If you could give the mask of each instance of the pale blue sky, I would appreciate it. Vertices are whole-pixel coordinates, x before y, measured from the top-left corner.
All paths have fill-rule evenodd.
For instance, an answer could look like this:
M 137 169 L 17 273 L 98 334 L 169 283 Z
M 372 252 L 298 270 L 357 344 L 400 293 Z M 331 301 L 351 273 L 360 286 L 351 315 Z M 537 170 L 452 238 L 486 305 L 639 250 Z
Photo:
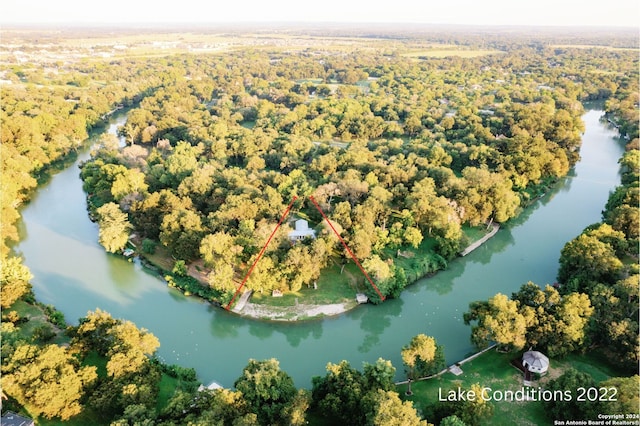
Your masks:
M 147 23 L 170 22 L 174 23 L 237 22 L 405 22 L 441 24 L 582 26 L 613 26 L 640 27 L 640 2 L 636 0 L 471 0 L 314 0 L 170 0 L 110 0 L 102 2 L 73 0 L 3 0 L 0 6 L 0 22 L 5 23 Z

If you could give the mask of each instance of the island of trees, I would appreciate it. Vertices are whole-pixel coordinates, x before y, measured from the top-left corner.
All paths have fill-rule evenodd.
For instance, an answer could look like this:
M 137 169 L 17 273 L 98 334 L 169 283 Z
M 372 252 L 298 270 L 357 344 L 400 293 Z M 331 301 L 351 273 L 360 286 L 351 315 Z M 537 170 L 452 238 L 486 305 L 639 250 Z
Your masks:
M 244 271 L 255 259 L 290 201 L 297 197 L 292 216 L 307 219 L 318 237 L 292 244 L 287 237 L 292 225 L 282 225 L 246 285 L 257 293 L 308 291 L 328 268 L 343 269 L 349 258 L 308 198 L 316 199 L 385 297 L 396 297 L 405 285 L 446 265 L 468 241 L 472 228 L 509 220 L 567 172 L 579 158 L 582 101 L 603 101 L 609 121 L 630 141 L 621 162 L 623 180 L 604 208 L 602 223 L 592 225 L 562 249 L 557 287 L 525 283 L 519 291 L 473 303 L 464 317 L 479 348 L 495 342 L 503 352 L 535 347 L 555 357 L 582 351 L 600 351 L 624 369 L 626 377 L 638 372 L 638 88 L 637 39 L 607 39 L 608 47 L 596 36 L 586 48 L 524 36 L 511 39 L 454 35 L 447 39 L 409 33 L 391 40 L 365 38 L 355 46 L 328 49 L 326 45 L 291 49 L 246 47 L 221 54 L 95 55 L 89 60 L 60 62 L 44 56 L 27 40 L 16 40 L 29 61 L 10 59 L 1 65 L 1 215 L 2 395 L 9 407 L 42 419 L 118 425 L 244 424 L 427 424 L 426 419 L 444 425 L 476 424 L 491 417 L 491 404 L 471 403 L 434 406 L 432 401 L 413 404 L 393 382 L 396 367 L 382 359 L 358 369 L 345 361 L 327 365 L 327 375 L 313 378 L 311 390 L 297 389 L 276 360 L 249 360 L 231 389 L 199 390 L 195 371 L 162 363 L 153 356 L 160 343 L 150 332 L 97 309 L 70 326 L 54 307 L 39 305 L 30 289 L 31 272 L 10 249 L 18 239 L 19 209 L 46 176 L 74 156 L 92 130 L 100 127 L 115 109 L 129 108 L 127 123 L 119 130 L 127 144 L 105 135 L 81 170 L 91 215 L 100 223 L 99 240 L 108 252 L 119 252 L 133 239 L 146 255 L 171 259 L 167 280 L 220 304 L 229 302 Z M 431 336 L 418 335 L 400 349 L 407 377 L 413 380 L 442 370 L 444 349 Z M 638 376 L 609 379 L 623 397 L 615 405 L 551 403 L 545 407 L 552 416 L 567 411 L 586 418 L 596 413 L 632 413 L 637 411 Z M 582 372 L 570 371 L 548 384 L 551 389 L 596 383 Z M 430 55 L 429 40 L 460 46 L 445 58 Z M 491 48 L 491 54 L 469 55 L 482 44 Z M 380 302 L 378 295 L 365 286 L 372 301 Z

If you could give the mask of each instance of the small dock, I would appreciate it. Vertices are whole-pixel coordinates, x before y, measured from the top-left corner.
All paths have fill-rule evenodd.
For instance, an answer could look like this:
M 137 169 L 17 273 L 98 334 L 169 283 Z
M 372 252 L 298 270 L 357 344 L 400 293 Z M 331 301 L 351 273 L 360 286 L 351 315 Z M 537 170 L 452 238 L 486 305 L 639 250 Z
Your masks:
M 252 290 L 247 290 L 242 293 L 242 294 L 235 305 L 231 310 L 234 312 L 238 313 L 242 311 L 249 299 L 252 293 Z
M 462 374 L 463 374 L 463 370 L 461 369 L 459 365 L 456 364 L 449 366 L 448 370 L 455 375 L 458 376 Z
M 460 256 L 465 256 L 475 250 L 485 242 L 496 234 L 501 227 L 497 224 L 494 223 L 491 225 L 493 229 L 488 233 L 480 239 L 476 241 L 460 252 Z

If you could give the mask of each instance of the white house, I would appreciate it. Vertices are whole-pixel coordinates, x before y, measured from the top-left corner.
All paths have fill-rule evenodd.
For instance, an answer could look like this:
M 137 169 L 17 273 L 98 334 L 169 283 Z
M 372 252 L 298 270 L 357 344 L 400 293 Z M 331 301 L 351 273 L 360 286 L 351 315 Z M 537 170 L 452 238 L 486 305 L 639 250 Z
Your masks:
M 302 219 L 298 219 L 300 220 L 295 221 L 295 230 L 289 232 L 288 237 L 289 235 L 289 240 L 293 242 L 302 240 L 307 237 L 315 238 L 315 231 L 309 228 L 307 220 Z

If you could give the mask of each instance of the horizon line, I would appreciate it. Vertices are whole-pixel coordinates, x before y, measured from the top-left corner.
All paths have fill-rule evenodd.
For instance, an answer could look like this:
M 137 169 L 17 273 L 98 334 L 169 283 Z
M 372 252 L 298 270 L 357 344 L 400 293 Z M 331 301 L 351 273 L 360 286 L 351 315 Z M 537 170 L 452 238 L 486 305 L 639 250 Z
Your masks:
M 639 30 L 640 26 L 634 26 L 603 24 L 537 24 L 533 23 L 524 25 L 520 24 L 486 23 L 481 24 L 473 23 L 449 23 L 402 21 L 262 21 L 258 20 L 218 21 L 141 21 L 119 22 L 115 21 L 93 22 L 68 21 L 50 22 L 7 22 L 0 19 L 0 32 L 6 28 L 43 27 L 51 28 L 68 27 L 81 28 L 85 29 L 111 27 L 116 28 L 124 28 L 133 30 L 140 29 L 147 29 L 164 26 L 179 27 L 188 25 L 200 28 L 211 26 L 251 26 L 282 27 L 293 26 L 297 27 L 312 26 L 324 26 L 328 25 L 337 26 L 405 26 L 409 25 L 413 27 L 450 27 L 479 29 L 484 28 L 535 29 L 573 29 L 624 30 Z

